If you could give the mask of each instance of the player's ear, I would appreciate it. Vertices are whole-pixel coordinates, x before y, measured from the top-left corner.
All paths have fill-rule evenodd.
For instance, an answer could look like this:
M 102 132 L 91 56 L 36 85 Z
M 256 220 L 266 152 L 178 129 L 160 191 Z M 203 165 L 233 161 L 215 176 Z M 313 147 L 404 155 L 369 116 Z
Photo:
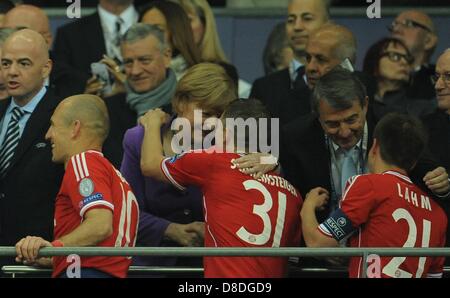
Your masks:
M 80 120 L 75 120 L 72 125 L 72 129 L 71 136 L 73 138 L 77 137 L 80 133 L 81 128 L 81 124 Z
M 374 138 L 372 146 L 370 152 L 372 154 L 377 155 L 379 151 L 379 143 L 377 139 L 375 138 Z

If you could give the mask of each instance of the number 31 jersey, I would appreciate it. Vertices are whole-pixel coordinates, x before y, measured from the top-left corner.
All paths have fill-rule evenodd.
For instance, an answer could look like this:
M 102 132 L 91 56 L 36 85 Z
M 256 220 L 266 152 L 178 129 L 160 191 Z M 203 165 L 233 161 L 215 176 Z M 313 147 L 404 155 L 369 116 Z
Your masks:
M 270 173 L 257 180 L 246 174 L 240 172 L 232 162 L 241 156 L 234 153 L 217 153 L 211 148 L 205 151 L 192 151 L 164 160 L 161 165 L 163 171 L 167 178 L 177 187 L 183 191 L 187 185 L 196 185 L 202 188 L 204 196 L 204 208 L 206 225 L 205 229 L 205 247 L 278 247 L 299 246 L 301 232 L 299 213 L 302 203 L 302 199 L 298 191 L 286 180 L 274 173 Z M 287 258 L 283 257 L 204 257 L 205 277 L 284 277 L 287 267 Z

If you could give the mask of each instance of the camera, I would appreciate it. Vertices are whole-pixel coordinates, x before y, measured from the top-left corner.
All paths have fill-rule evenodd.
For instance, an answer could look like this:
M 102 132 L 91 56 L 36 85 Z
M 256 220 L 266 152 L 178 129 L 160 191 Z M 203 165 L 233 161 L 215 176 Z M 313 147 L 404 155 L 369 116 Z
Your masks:
M 112 92 L 112 79 L 106 65 L 102 63 L 98 62 L 96 62 L 91 64 L 91 70 L 92 74 L 96 76 L 104 85 L 102 92 L 104 94 L 108 94 Z

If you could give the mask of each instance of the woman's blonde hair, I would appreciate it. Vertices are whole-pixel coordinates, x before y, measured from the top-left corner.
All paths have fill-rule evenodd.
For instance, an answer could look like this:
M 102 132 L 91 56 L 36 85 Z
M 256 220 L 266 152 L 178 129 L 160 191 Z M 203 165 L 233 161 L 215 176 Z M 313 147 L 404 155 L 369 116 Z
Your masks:
M 228 62 L 223 50 L 221 44 L 218 34 L 214 15 L 210 6 L 206 0 L 173 0 L 179 3 L 187 13 L 195 14 L 199 17 L 205 29 L 203 38 L 198 46 L 201 52 L 201 56 L 203 61 L 215 62 L 223 61 L 221 62 Z
M 211 63 L 200 63 L 188 69 L 185 74 L 178 83 L 172 104 L 174 111 L 179 112 L 188 104 L 196 104 L 197 108 L 201 109 L 208 113 L 208 116 L 220 116 L 228 105 L 231 102 L 238 97 L 236 86 L 232 79 L 228 75 L 223 67 L 217 64 Z

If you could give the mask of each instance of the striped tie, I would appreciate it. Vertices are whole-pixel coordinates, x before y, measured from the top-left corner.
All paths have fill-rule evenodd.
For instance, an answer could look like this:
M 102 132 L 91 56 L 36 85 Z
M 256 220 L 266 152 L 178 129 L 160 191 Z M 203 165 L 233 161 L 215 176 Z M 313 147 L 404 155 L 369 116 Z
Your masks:
M 24 115 L 26 113 L 17 107 L 14 107 L 12 111 L 11 118 L 9 122 L 3 143 L 0 152 L 0 176 L 2 179 L 5 175 L 8 168 L 10 164 L 16 148 L 18 144 L 20 139 L 19 121 Z

